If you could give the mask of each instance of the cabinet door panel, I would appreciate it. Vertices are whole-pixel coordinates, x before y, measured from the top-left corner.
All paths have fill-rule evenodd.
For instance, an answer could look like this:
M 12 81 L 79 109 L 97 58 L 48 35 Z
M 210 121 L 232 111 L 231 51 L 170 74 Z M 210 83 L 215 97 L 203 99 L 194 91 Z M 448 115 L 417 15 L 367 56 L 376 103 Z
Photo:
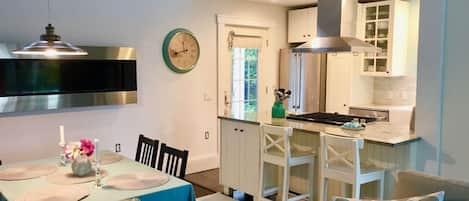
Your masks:
M 249 194 L 253 195 L 257 195 L 259 187 L 260 158 L 260 139 L 259 126 L 250 124 L 240 124 L 241 129 L 243 129 L 243 132 L 241 132 L 241 138 L 240 151 L 241 155 L 240 168 L 240 190 Z
M 234 129 L 238 129 L 239 124 L 233 121 L 221 120 L 221 139 L 220 176 L 220 182 L 222 185 L 237 189 L 239 189 L 240 185 L 239 181 L 240 175 L 239 169 L 240 165 L 240 152 L 239 148 L 240 142 L 240 133 Z
M 310 8 L 294 10 L 290 10 L 288 13 L 288 43 L 295 43 L 306 42 L 315 37 L 316 37 L 317 15 L 317 8 L 313 7 L 315 8 Z
M 334 55 L 328 55 L 327 72 L 327 85 L 326 108 L 326 112 L 337 112 L 343 114 L 348 114 L 348 108 L 350 103 L 351 87 L 350 85 L 351 81 L 351 71 L 353 67 L 353 64 L 350 59 L 350 56 L 345 53 L 341 53 Z

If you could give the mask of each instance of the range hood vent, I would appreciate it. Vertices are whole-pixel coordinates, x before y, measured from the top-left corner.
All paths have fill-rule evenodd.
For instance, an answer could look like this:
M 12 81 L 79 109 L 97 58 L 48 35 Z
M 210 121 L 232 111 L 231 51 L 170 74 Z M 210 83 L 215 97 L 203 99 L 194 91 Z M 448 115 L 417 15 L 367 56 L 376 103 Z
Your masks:
M 318 8 L 317 37 L 312 40 L 297 47 L 293 48 L 293 52 L 325 53 L 332 52 L 349 52 L 360 53 L 364 52 L 371 53 L 377 53 L 381 52 L 381 49 L 354 37 L 355 29 L 356 7 L 357 3 L 356 0 L 318 0 Z

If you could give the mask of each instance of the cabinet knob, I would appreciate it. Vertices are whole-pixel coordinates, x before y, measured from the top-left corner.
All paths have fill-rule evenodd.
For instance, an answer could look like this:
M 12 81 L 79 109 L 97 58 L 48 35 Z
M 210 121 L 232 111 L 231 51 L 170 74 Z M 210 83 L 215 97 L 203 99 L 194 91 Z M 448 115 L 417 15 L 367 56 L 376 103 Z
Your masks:
M 385 73 L 390 74 L 390 72 L 388 71 Z
M 242 129 L 240 129 L 240 132 L 244 132 L 244 130 Z
M 306 37 L 306 35 L 303 35 L 303 37 Z
M 347 107 L 347 104 L 342 105 L 345 107 Z
M 238 128 L 235 128 L 234 131 L 238 131 Z
M 309 37 L 311 37 L 311 34 L 306 35 Z

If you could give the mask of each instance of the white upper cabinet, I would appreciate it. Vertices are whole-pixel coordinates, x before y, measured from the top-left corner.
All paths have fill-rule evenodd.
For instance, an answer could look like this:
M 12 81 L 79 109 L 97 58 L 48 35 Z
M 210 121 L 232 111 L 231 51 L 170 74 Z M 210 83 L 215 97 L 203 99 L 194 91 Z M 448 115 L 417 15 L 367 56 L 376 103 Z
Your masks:
M 359 66 L 359 64 L 362 58 L 351 53 L 332 53 L 327 55 L 327 64 L 326 105 L 326 112 L 332 113 L 349 114 L 349 106 L 354 105 L 364 105 L 371 104 L 373 100 L 373 77 L 361 76 Z
M 406 75 L 407 57 L 409 2 L 400 0 L 390 0 L 371 3 L 359 4 L 358 8 L 357 25 L 357 37 L 365 41 L 382 49 L 382 53 L 370 53 L 364 54 L 361 66 L 362 75 L 391 77 L 392 76 L 402 76 Z
M 288 11 L 288 43 L 303 43 L 308 41 L 316 37 L 317 13 L 317 7 L 308 8 L 293 10 Z

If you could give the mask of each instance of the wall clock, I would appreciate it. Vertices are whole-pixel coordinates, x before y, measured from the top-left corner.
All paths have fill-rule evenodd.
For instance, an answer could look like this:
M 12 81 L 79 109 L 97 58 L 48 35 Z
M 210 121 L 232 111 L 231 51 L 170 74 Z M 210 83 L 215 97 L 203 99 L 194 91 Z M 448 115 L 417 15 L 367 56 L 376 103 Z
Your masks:
M 191 71 L 196 65 L 198 61 L 200 54 L 200 48 L 197 39 L 193 34 L 193 33 L 186 29 L 179 28 L 174 30 L 167 34 L 164 41 L 163 46 L 163 57 L 166 64 L 172 71 L 179 73 L 185 73 Z

